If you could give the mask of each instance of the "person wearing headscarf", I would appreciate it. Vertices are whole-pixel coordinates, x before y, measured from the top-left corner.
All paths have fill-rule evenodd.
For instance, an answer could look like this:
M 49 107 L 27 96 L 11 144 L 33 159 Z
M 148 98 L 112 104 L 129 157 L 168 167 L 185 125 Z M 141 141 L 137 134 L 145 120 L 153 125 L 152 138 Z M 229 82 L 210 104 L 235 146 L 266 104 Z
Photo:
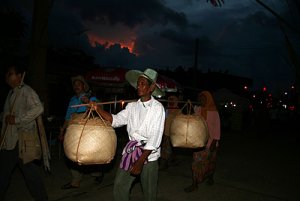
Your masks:
M 194 108 L 195 114 L 201 116 L 205 120 L 207 124 L 209 137 L 206 146 L 197 151 L 193 153 L 192 172 L 192 184 L 186 188 L 185 187 L 185 192 L 191 192 L 197 190 L 199 184 L 206 180 L 207 180 L 207 184 L 212 185 L 214 181 L 213 177 L 215 172 L 216 166 L 217 153 L 221 132 L 220 116 L 211 93 L 207 91 L 204 91 L 199 94 L 198 98 L 200 102 L 200 106 L 195 106 Z

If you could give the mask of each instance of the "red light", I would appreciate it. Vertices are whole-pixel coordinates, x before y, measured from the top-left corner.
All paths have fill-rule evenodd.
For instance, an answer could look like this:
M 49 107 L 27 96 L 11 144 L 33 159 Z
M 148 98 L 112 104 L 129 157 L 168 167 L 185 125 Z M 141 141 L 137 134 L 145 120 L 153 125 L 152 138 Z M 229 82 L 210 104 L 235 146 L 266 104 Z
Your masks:
M 264 91 L 262 92 L 264 92 L 268 91 L 267 90 L 266 86 L 265 88 L 264 86 L 262 90 Z
M 293 105 L 292 105 L 288 107 L 289 110 L 294 111 L 295 110 L 295 106 Z
M 254 108 L 253 105 L 249 104 L 251 105 L 248 106 L 250 111 L 253 112 Z

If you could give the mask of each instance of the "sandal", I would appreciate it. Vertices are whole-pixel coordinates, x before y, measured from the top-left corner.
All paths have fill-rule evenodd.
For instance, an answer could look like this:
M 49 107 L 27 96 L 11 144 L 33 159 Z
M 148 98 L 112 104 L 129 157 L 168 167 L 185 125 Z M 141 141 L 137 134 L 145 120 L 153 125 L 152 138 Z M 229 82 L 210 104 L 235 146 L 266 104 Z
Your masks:
M 68 189 L 74 189 L 79 188 L 79 186 L 75 186 L 70 183 L 72 182 L 70 182 L 66 184 L 61 187 L 61 189 L 65 190 Z
M 211 176 L 208 176 L 206 183 L 207 185 L 212 186 L 214 184 L 214 180 L 213 175 L 209 175 Z
M 185 188 L 184 187 L 184 191 L 187 193 L 192 192 L 198 189 L 198 186 L 193 184 L 189 186 Z

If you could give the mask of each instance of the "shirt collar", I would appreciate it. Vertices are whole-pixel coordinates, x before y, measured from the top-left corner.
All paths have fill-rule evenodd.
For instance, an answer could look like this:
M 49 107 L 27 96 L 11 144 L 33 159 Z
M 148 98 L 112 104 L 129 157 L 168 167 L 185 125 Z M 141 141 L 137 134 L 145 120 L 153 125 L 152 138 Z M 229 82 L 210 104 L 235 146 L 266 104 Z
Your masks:
M 23 85 L 17 86 L 12 89 L 13 94 L 14 93 L 20 90 L 24 85 L 23 83 Z
M 142 103 L 141 99 L 138 100 L 139 104 L 143 105 L 145 108 L 150 107 L 151 107 L 153 102 L 153 98 L 151 95 L 151 99 L 147 101 L 143 102 Z

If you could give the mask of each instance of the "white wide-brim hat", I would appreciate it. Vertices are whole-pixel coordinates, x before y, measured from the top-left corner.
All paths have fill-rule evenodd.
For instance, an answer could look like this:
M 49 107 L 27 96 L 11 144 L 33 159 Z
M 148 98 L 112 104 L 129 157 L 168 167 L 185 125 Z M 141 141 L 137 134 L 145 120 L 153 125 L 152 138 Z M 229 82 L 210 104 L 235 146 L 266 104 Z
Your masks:
M 125 77 L 128 82 L 136 89 L 137 87 L 137 82 L 139 77 L 142 76 L 154 83 L 155 83 L 156 87 L 152 94 L 152 95 L 156 97 L 160 97 L 165 95 L 163 91 L 161 90 L 159 86 L 156 82 L 158 75 L 158 74 L 155 70 L 148 68 L 143 72 L 138 70 L 130 70 L 126 73 Z

